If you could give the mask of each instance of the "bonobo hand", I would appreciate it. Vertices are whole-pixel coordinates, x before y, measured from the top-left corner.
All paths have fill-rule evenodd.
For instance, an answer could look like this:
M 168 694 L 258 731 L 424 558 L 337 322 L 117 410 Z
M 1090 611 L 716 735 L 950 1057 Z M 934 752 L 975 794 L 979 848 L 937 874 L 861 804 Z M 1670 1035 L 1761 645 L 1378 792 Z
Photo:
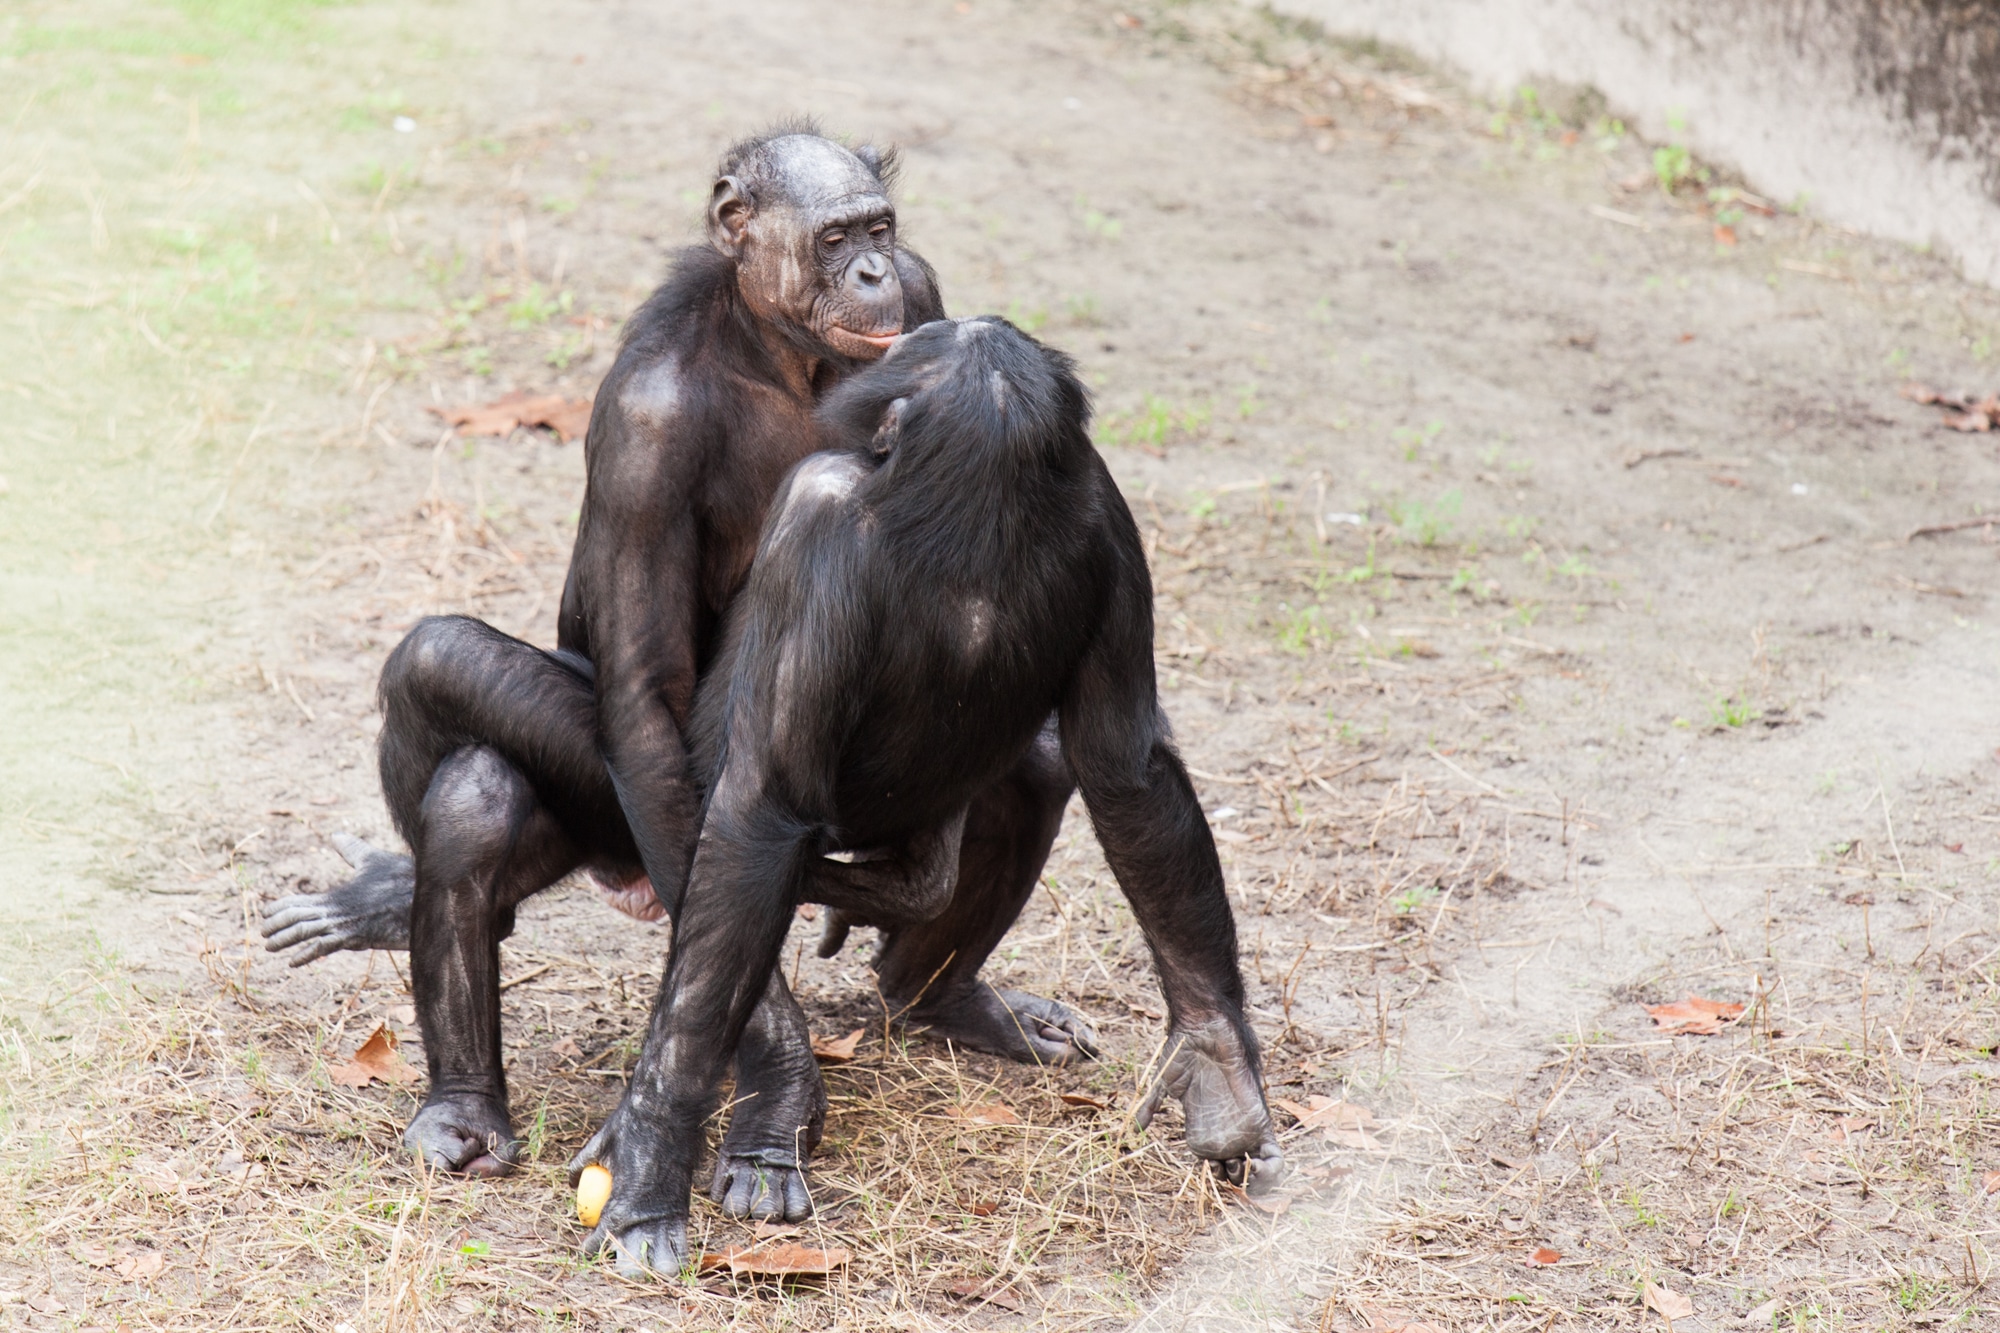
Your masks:
M 522 1143 L 514 1137 L 505 1105 L 487 1097 L 468 1094 L 440 1094 L 434 1090 L 404 1134 L 403 1143 L 429 1168 L 476 1177 L 497 1177 L 513 1173 Z
M 1179 1027 L 1169 1035 L 1164 1062 L 1134 1116 L 1135 1126 L 1145 1128 L 1165 1096 L 1173 1095 L 1183 1103 L 1188 1147 L 1200 1158 L 1210 1161 L 1222 1177 L 1258 1195 L 1275 1185 L 1285 1170 L 1252 1055 L 1254 1039 L 1221 1017 L 1196 1026 Z
M 262 923 L 267 951 L 276 952 L 298 945 L 304 946 L 288 962 L 296 968 L 338 950 L 408 949 L 415 879 L 413 861 L 408 857 L 387 853 L 358 838 L 337 832 L 331 839 L 339 853 L 358 873 L 348 882 L 323 894 L 290 895 L 269 905 Z
M 612 1193 L 596 1224 L 581 1246 L 586 1258 L 610 1250 L 619 1275 L 637 1280 L 651 1273 L 674 1275 L 686 1265 L 688 1254 L 686 1224 L 689 1208 L 689 1165 L 660 1128 L 630 1110 L 631 1091 L 568 1166 L 569 1182 L 574 1189 L 586 1165 L 600 1165 L 612 1172 Z

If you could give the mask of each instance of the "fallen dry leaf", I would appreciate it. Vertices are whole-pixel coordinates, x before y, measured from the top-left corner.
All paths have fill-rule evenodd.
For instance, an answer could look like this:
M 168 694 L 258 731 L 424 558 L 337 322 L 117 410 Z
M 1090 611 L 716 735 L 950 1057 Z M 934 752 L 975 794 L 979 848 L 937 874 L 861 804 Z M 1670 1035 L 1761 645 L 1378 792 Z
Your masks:
M 950 1108 L 946 1113 L 951 1117 L 972 1123 L 992 1125 L 1018 1125 L 1022 1123 L 1019 1116 L 1007 1106 L 996 1102 L 977 1105 L 961 1105 Z
M 455 427 L 460 436 L 506 436 L 519 426 L 544 426 L 555 430 L 565 444 L 579 438 L 586 432 L 592 405 L 589 399 L 573 399 L 554 394 L 538 395 L 516 390 L 486 405 L 428 409 Z
M 1770 1326 L 1782 1309 L 1782 1301 L 1778 1298 L 1772 1298 L 1752 1310 L 1742 1318 L 1741 1324 L 1747 1328 L 1766 1328 Z
M 1276 1103 L 1295 1117 L 1301 1129 L 1321 1131 L 1324 1138 L 1335 1145 L 1372 1151 L 1381 1149 L 1382 1145 L 1369 1131 L 1382 1127 L 1373 1115 L 1363 1107 L 1321 1095 L 1312 1095 L 1308 1105 L 1281 1099 Z
M 1745 1010 L 1743 1003 L 1721 1002 L 1690 996 L 1678 1002 L 1646 1007 L 1658 1030 L 1673 1035 L 1716 1035 L 1725 1023 L 1735 1022 Z
M 1003 1285 L 995 1287 L 989 1286 L 990 1279 L 966 1278 L 950 1284 L 945 1290 L 950 1295 L 963 1300 L 985 1302 L 1018 1314 L 1023 1312 L 1025 1304 L 1020 1294 L 1009 1286 Z
M 1828 1142 L 1839 1143 L 1868 1133 L 1876 1127 L 1873 1119 L 1851 1115 L 1840 1117 L 1824 1137 Z
M 156 1251 L 136 1251 L 119 1258 L 113 1269 L 122 1278 L 129 1280 L 148 1280 L 159 1275 L 165 1269 L 165 1256 Z
M 417 1081 L 423 1077 L 422 1073 L 402 1060 L 397 1053 L 397 1040 L 385 1025 L 379 1024 L 356 1051 L 349 1062 L 333 1067 L 329 1072 L 330 1079 L 335 1085 L 361 1088 L 378 1079 L 391 1084 Z
M 1983 1181 L 1983 1188 L 1985 1193 L 1989 1195 L 2000 1193 L 2000 1170 L 1984 1172 Z
M 77 1251 L 78 1255 L 88 1265 L 94 1267 L 110 1267 L 114 1261 L 114 1256 L 107 1247 L 99 1244 L 82 1244 Z
M 1976 401 L 1970 393 L 1941 392 L 1913 381 L 1898 388 L 1900 396 L 1922 405 L 1933 405 L 1946 409 L 1940 419 L 1940 426 L 1964 432 L 1986 433 L 2000 426 L 2000 394 L 1990 394 Z
M 1072 1092 L 1059 1093 L 1059 1099 L 1066 1105 L 1079 1108 L 1100 1110 L 1109 1109 L 1111 1102 L 1088 1094 Z
M 975 1216 L 983 1217 L 992 1216 L 999 1211 L 1000 1206 L 997 1202 L 987 1201 L 974 1202 L 960 1196 L 957 1201 L 968 1212 Z
M 565 1037 L 548 1047 L 548 1054 L 557 1058 L 571 1060 L 581 1060 L 583 1056 L 583 1049 L 572 1037 Z
M 30 1309 L 43 1314 L 53 1314 L 62 1313 L 67 1310 L 67 1306 L 52 1295 L 29 1297 L 25 1303 Z
M 1694 1313 L 1694 1306 L 1690 1298 L 1650 1282 L 1644 1282 L 1643 1287 L 1643 1299 L 1646 1306 L 1670 1321 L 1691 1318 Z
M 1563 1257 L 1561 1253 L 1551 1248 L 1545 1247 L 1539 1247 L 1528 1256 L 1527 1263 L 1538 1266 L 1551 1266 L 1560 1262 Z
M 855 1058 L 858 1044 L 863 1035 L 865 1029 L 856 1029 L 841 1038 L 828 1038 L 815 1035 L 811 1039 L 812 1051 L 817 1059 L 831 1063 L 847 1062 Z
M 851 1251 L 844 1248 L 820 1249 L 791 1244 L 762 1244 L 706 1253 L 701 1256 L 700 1267 L 703 1272 L 725 1268 L 734 1275 L 771 1276 L 825 1276 L 846 1265 L 852 1258 Z

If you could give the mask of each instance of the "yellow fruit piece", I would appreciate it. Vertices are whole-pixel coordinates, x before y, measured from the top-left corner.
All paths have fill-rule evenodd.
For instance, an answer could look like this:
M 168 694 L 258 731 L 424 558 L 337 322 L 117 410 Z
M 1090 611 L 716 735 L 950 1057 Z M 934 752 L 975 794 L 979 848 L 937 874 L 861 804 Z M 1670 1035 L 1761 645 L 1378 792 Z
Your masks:
M 585 1227 L 595 1227 L 612 1192 L 613 1180 L 611 1172 L 603 1166 L 594 1164 L 585 1167 L 580 1176 L 577 1188 L 576 1205 L 578 1219 Z

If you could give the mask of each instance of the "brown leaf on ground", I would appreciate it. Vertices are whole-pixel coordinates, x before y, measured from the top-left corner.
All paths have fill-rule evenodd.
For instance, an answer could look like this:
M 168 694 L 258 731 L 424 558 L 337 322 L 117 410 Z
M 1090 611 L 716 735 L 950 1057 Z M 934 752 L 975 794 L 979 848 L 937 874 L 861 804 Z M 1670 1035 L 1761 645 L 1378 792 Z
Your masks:
M 2000 426 L 2000 394 L 1990 394 L 1976 401 L 1970 393 L 1941 392 L 1919 383 L 1909 382 L 1899 388 L 1899 395 L 1919 404 L 1936 406 L 1946 409 L 1940 420 L 1940 426 L 1964 432 L 1986 433 Z
M 851 1251 L 844 1248 L 821 1249 L 791 1244 L 762 1244 L 704 1253 L 699 1266 L 703 1272 L 726 1268 L 733 1275 L 768 1276 L 825 1276 L 846 1265 L 852 1258 Z
M 131 1252 L 121 1257 L 114 1266 L 114 1271 L 122 1278 L 129 1280 L 148 1280 L 158 1276 L 165 1269 L 165 1256 L 156 1251 L 140 1250 Z
M 1984 1192 L 1989 1195 L 2000 1193 L 2000 1170 L 1985 1172 L 1982 1181 Z
M 572 1060 L 580 1060 L 583 1056 L 583 1051 L 579 1044 L 571 1037 L 565 1037 L 551 1045 L 548 1049 L 548 1054 L 556 1058 Z
M 987 1201 L 972 1201 L 960 1195 L 958 1201 L 963 1208 L 972 1215 L 982 1217 L 992 1216 L 999 1211 L 1000 1206 L 997 1202 Z
M 1666 1288 L 1646 1281 L 1643 1285 L 1643 1299 L 1646 1306 L 1670 1321 L 1691 1318 L 1694 1313 L 1694 1305 L 1690 1298 Z
M 565 444 L 581 437 L 587 429 L 592 404 L 590 399 L 573 399 L 554 394 L 535 395 L 518 389 L 488 404 L 428 409 L 455 427 L 460 436 L 506 436 L 519 426 L 542 426 L 555 429 Z
M 1366 1108 L 1322 1095 L 1312 1095 L 1307 1105 L 1280 1098 L 1276 1104 L 1296 1117 L 1302 1130 L 1320 1130 L 1327 1141 L 1340 1146 L 1373 1151 L 1383 1147 L 1370 1132 L 1382 1126 Z
M 1020 1118 L 1011 1108 L 999 1103 L 987 1103 L 976 1105 L 961 1105 L 950 1108 L 946 1114 L 954 1118 L 976 1124 L 997 1125 L 1018 1125 L 1022 1123 Z
M 1069 1106 L 1084 1109 L 1095 1109 L 1100 1110 L 1109 1109 L 1111 1102 L 1088 1094 L 1073 1092 L 1064 1092 L 1059 1094 L 1059 1100 Z
M 349 1062 L 335 1066 L 328 1072 L 331 1080 L 335 1085 L 361 1088 L 378 1079 L 389 1084 L 413 1082 L 422 1078 L 421 1072 L 404 1062 L 397 1052 L 397 1040 L 385 1025 L 379 1025 L 356 1051 Z
M 1563 1257 L 1561 1253 L 1551 1248 L 1545 1247 L 1539 1247 L 1528 1256 L 1527 1262 L 1532 1265 L 1541 1266 L 1551 1266 L 1560 1262 Z
M 1849 1115 L 1839 1117 L 1835 1124 L 1824 1136 L 1826 1141 L 1834 1143 L 1844 1142 L 1868 1133 L 1876 1128 L 1875 1120 L 1869 1118 Z
M 815 1035 L 811 1038 L 812 1051 L 817 1059 L 830 1063 L 841 1063 L 851 1061 L 855 1058 L 858 1044 L 866 1029 L 855 1029 L 842 1038 L 832 1038 Z
M 1938 391 L 1918 382 L 1910 381 L 1900 386 L 1898 390 L 1899 396 L 1919 404 L 1926 405 L 1938 403 L 1942 397 Z
M 68 1306 L 52 1295 L 31 1297 L 25 1302 L 29 1309 L 42 1314 L 54 1314 L 66 1312 Z
M 962 1300 L 985 1302 L 1018 1314 L 1024 1311 L 1025 1303 L 1021 1295 L 1008 1285 L 989 1286 L 991 1279 L 967 1278 L 954 1282 L 945 1288 L 947 1294 Z
M 110 1267 L 115 1261 L 115 1257 L 105 1245 L 87 1243 L 78 1247 L 77 1254 L 90 1267 Z
M 1724 1024 L 1733 1023 L 1743 1014 L 1745 1007 L 1742 1003 L 1716 1001 L 1690 996 L 1678 1002 L 1646 1007 L 1658 1030 L 1671 1035 L 1717 1035 Z

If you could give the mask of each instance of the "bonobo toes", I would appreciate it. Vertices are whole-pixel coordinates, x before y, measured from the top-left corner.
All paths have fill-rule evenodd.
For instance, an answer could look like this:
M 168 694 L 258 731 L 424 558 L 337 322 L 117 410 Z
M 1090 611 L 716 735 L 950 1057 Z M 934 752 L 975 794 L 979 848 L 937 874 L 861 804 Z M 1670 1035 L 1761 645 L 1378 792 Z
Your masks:
M 612 1174 L 612 1194 L 580 1249 L 587 1258 L 610 1252 L 618 1273 L 628 1278 L 641 1278 L 651 1273 L 670 1275 L 680 1272 L 687 1262 L 688 1171 L 683 1155 L 670 1145 L 668 1136 L 629 1111 L 629 1103 L 622 1103 L 569 1163 L 568 1178 L 574 1189 L 585 1167 L 599 1164 Z
M 295 968 L 338 950 L 408 949 L 415 879 L 411 858 L 385 852 L 356 837 L 335 833 L 333 841 L 340 854 L 358 872 L 353 879 L 325 893 L 288 896 L 273 903 L 266 910 L 261 928 L 270 952 L 299 947 L 288 963 Z
M 474 1177 L 495 1177 L 509 1174 L 515 1169 L 521 1145 L 514 1136 L 505 1106 L 489 1098 L 467 1094 L 439 1095 L 434 1093 L 410 1124 L 402 1141 L 429 1168 Z
M 788 1154 L 766 1151 L 743 1153 L 730 1152 L 726 1143 L 718 1158 L 710 1195 L 729 1217 L 796 1222 L 810 1217 L 813 1211 L 802 1162 Z
M 1058 1002 L 1013 990 L 997 989 L 981 982 L 959 996 L 919 1005 L 904 1018 L 908 1026 L 927 1028 L 933 1035 L 950 1039 L 965 1048 L 998 1055 L 1023 1063 L 1063 1065 L 1099 1058 L 1095 1029 L 1081 1014 Z
M 1284 1173 L 1283 1156 L 1276 1139 L 1253 1056 L 1253 1040 L 1225 1020 L 1219 1019 L 1200 1025 L 1180 1028 L 1170 1034 L 1165 1059 L 1133 1119 L 1143 1129 L 1169 1094 L 1182 1101 L 1189 1149 L 1211 1163 L 1221 1177 L 1257 1195 L 1274 1186 Z

